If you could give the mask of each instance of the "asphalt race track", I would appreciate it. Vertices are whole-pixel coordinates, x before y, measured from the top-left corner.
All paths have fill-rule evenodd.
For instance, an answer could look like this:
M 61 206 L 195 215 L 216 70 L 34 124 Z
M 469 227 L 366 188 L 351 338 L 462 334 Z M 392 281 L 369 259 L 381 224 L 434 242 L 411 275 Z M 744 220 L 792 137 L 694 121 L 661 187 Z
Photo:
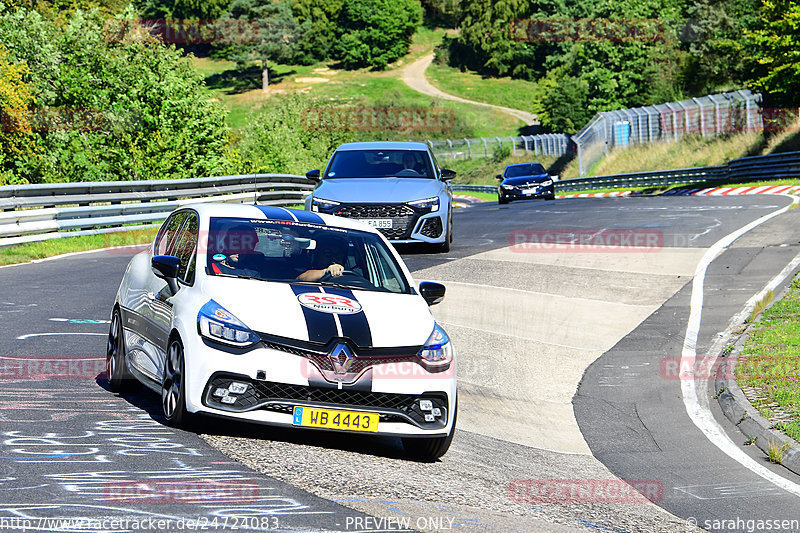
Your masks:
M 477 205 L 454 213 L 455 240 L 451 253 L 438 256 L 418 249 L 400 249 L 417 280 L 438 280 L 448 285 L 448 297 L 432 310 L 456 343 L 459 365 L 459 429 L 449 454 L 432 465 L 405 460 L 399 440 L 284 430 L 206 420 L 194 431 L 174 430 L 162 424 L 157 396 L 143 390 L 123 397 L 108 392 L 102 377 L 110 304 L 132 250 L 106 250 L 0 269 L 2 334 L 0 350 L 0 531 L 73 531 L 196 530 L 381 531 L 691 531 L 695 522 L 711 531 L 747 531 L 747 520 L 799 519 L 797 496 L 741 465 L 710 441 L 688 417 L 680 380 L 664 372 L 664 361 L 680 357 L 689 318 L 693 274 L 708 247 L 740 227 L 791 204 L 791 198 L 778 196 L 577 199 Z M 735 314 L 800 252 L 800 210 L 791 210 L 748 232 L 711 263 L 705 279 L 697 355 L 705 354 Z M 521 497 L 514 489 L 553 480 L 601 487 L 617 479 L 642 480 L 657 488 L 649 501 Z M 800 485 L 800 478 L 769 463 L 709 402 L 714 417 L 741 451 L 788 482 Z M 556 234 L 569 236 L 584 244 L 528 245 Z M 147 486 L 179 487 L 168 500 L 147 495 Z M 229 489 L 209 493 L 209 481 Z M 708 399 L 715 393 L 703 384 L 698 389 Z

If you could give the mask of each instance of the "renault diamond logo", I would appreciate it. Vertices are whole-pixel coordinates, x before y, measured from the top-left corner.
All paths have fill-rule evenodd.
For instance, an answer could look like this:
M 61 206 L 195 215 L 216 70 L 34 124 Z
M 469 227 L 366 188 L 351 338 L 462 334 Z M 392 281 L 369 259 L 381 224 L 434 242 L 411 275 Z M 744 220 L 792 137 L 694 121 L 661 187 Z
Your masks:
M 339 375 L 347 373 L 352 363 L 353 357 L 352 351 L 344 344 L 337 344 L 330 353 L 329 357 L 333 367 L 334 373 Z

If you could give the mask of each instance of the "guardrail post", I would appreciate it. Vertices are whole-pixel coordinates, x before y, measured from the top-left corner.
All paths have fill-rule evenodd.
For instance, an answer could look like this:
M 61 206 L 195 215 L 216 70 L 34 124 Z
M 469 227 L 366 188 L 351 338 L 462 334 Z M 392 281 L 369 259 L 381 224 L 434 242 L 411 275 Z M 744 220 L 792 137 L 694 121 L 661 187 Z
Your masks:
M 487 158 L 488 158 L 488 151 L 487 142 L 485 138 L 481 137 L 482 142 L 483 140 L 484 148 L 484 157 Z
M 450 154 L 452 159 L 455 160 L 455 156 L 453 150 L 453 145 L 451 140 L 450 139 L 446 139 L 450 149 Z
M 699 99 L 693 97 L 692 99 L 698 107 L 699 113 L 699 124 L 701 135 L 702 137 L 706 137 L 705 126 L 704 113 L 704 109 Z
M 577 151 L 577 155 L 579 167 L 579 176 L 581 177 L 585 175 L 585 168 L 583 159 L 582 154 L 581 144 L 580 143 L 576 143 Z
M 517 154 L 516 143 L 514 138 L 513 137 L 509 137 L 510 141 L 511 141 L 513 154 L 515 157 Z
M 467 145 L 467 158 L 470 159 L 471 159 L 471 150 L 470 143 L 469 139 L 465 138 L 464 139 Z
M 500 152 L 502 148 L 502 141 L 500 137 L 495 137 L 498 142 L 498 152 Z
M 672 116 L 673 132 L 673 140 L 677 142 L 679 137 L 678 136 L 677 115 L 674 108 L 673 108 L 671 103 L 664 104 L 668 107 L 671 112 Z

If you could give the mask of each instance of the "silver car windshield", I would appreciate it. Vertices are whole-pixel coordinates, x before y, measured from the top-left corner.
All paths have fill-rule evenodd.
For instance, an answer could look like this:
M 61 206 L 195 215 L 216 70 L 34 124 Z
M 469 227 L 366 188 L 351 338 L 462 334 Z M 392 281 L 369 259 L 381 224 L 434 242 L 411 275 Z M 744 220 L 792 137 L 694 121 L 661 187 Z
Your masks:
M 250 278 L 273 282 L 306 283 L 365 290 L 399 293 L 410 293 L 409 286 L 401 268 L 388 248 L 379 237 L 372 233 L 300 222 L 231 218 L 211 218 L 207 250 L 207 273 L 212 276 L 226 276 Z
M 324 178 L 373 178 L 394 177 L 427 178 L 433 179 L 435 177 L 426 151 L 414 150 L 343 150 L 335 153 Z

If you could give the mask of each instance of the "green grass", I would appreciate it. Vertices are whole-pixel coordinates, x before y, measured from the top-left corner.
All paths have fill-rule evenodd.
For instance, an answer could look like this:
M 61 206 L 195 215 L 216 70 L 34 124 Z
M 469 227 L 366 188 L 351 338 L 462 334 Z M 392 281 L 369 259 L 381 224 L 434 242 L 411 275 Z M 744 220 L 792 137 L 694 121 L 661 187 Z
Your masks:
M 498 197 L 497 192 L 491 193 L 480 192 L 468 191 L 455 191 L 454 194 L 465 195 L 487 201 L 497 201 Z
M 514 79 L 506 77 L 498 78 L 487 78 L 473 72 L 462 72 L 458 69 L 444 65 L 433 63 L 426 72 L 426 76 L 429 82 L 443 91 L 470 100 L 532 112 L 532 103 L 536 97 L 537 91 L 537 86 L 536 82 Z
M 797 319 L 800 314 L 800 277 L 794 281 L 785 297 L 763 312 L 760 321 L 753 326 L 736 368 L 736 373 L 740 386 L 754 389 L 754 393 L 748 396 L 755 407 L 768 419 L 776 414 L 776 409 L 793 416 L 789 419 L 778 422 L 776 426 L 795 440 L 800 440 L 800 323 Z
M 157 228 L 112 233 L 99 235 L 67 237 L 38 242 L 21 244 L 0 249 L 0 265 L 23 263 L 63 254 L 109 247 L 148 243 L 153 241 L 157 232 Z
M 765 135 L 761 133 L 750 132 L 733 134 L 716 137 L 688 136 L 677 142 L 667 142 L 633 146 L 626 149 L 613 150 L 589 169 L 587 176 L 598 176 L 660 170 L 723 165 L 733 159 L 749 156 L 764 155 L 794 151 L 800 151 L 800 122 L 796 122 L 785 131 L 777 134 Z M 578 162 L 576 158 L 568 164 L 562 175 L 567 179 L 578 178 Z
M 320 63 L 308 66 L 271 64 L 270 75 L 270 90 L 266 93 L 261 90 L 261 71 L 258 63 L 253 61 L 240 70 L 234 62 L 189 56 L 190 60 L 204 76 L 208 92 L 229 110 L 228 123 L 236 129 L 245 125 L 252 110 L 266 104 L 272 96 L 295 92 L 304 93 L 335 106 L 346 105 L 369 107 L 379 106 L 426 107 L 436 106 L 452 109 L 457 119 L 452 137 L 510 136 L 518 134 L 523 122 L 500 111 L 458 102 L 441 101 L 413 91 L 401 81 L 401 68 L 432 51 L 444 34 L 444 30 L 421 28 L 415 35 L 409 53 L 384 71 L 373 71 L 366 69 L 349 71 L 334 68 L 334 62 Z M 375 137 L 406 140 L 407 133 L 377 132 Z

